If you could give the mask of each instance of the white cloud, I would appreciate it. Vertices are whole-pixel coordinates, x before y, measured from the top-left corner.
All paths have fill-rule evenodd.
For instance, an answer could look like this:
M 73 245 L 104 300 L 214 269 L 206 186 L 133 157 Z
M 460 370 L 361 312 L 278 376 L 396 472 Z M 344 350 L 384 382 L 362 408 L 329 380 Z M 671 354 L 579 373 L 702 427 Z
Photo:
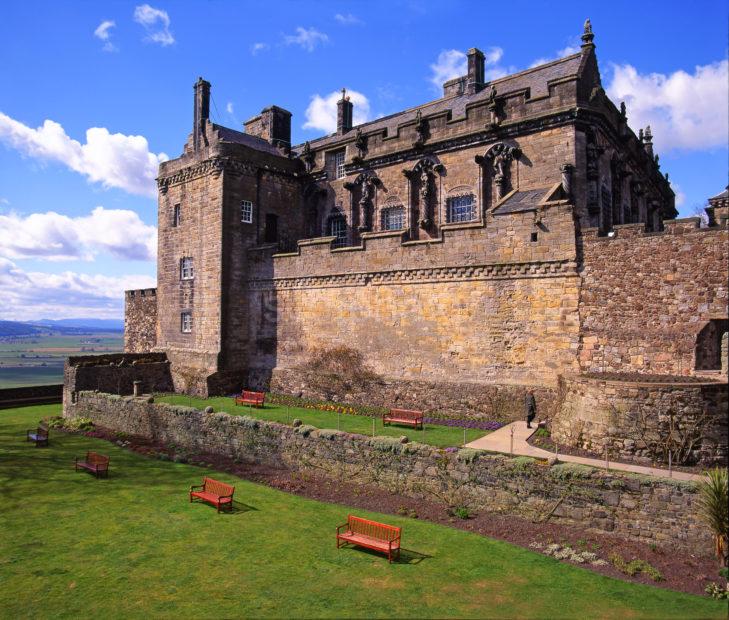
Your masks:
M 348 26 L 349 25 L 361 25 L 364 23 L 359 18 L 354 15 L 350 13 L 344 14 L 337 13 L 334 17 L 335 20 L 342 25 Z
M 54 212 L 36 213 L 24 216 L 12 212 L 7 215 L 0 215 L 0 255 L 10 259 L 41 259 L 53 261 L 70 260 L 93 260 L 98 253 L 106 253 L 120 260 L 154 260 L 156 256 L 157 236 L 156 227 L 144 223 L 135 211 L 118 209 L 108 209 L 98 206 L 88 216 L 72 217 Z
M 692 74 L 680 69 L 668 75 L 659 73 L 641 74 L 631 65 L 612 65 L 612 82 L 606 90 L 615 103 L 626 101 L 629 125 L 636 129 L 650 124 L 653 133 L 655 149 L 661 153 L 675 149 L 698 150 L 726 146 L 729 141 L 729 61 L 724 60 L 707 65 L 697 66 Z
M 68 136 L 60 123 L 46 119 L 41 127 L 34 129 L 0 112 L 0 141 L 12 146 L 24 155 L 41 160 L 48 160 L 62 163 L 72 170 L 86 176 L 90 182 L 101 183 L 105 188 L 114 187 L 135 194 L 156 197 L 156 179 L 159 164 L 169 158 L 163 153 L 156 154 L 149 151 L 147 139 L 142 136 L 130 136 L 118 133 L 112 134 L 105 128 L 94 127 L 86 130 L 86 143 L 82 144 Z
M 682 190 L 680 186 L 675 182 L 671 181 L 671 188 L 675 195 L 675 205 L 677 208 L 685 205 L 686 201 L 686 194 Z
M 442 50 L 435 63 L 430 65 L 432 73 L 430 80 L 437 91 L 441 90 L 444 82 L 467 74 L 467 55 L 458 49 Z M 498 47 L 491 47 L 484 53 L 485 61 L 485 80 L 490 81 L 507 75 L 511 69 L 507 69 L 499 64 L 503 56 L 503 49 Z
M 319 31 L 312 27 L 307 29 L 300 26 L 296 28 L 296 35 L 284 35 L 284 44 L 289 45 L 296 44 L 306 51 L 311 52 L 320 44 L 324 44 L 328 42 L 329 38 L 326 34 Z
M 9 205 L 10 203 L 10 202 L 7 198 L 3 197 L 0 197 L 0 204 Z
M 147 275 L 130 275 L 118 277 L 113 276 L 81 274 L 69 271 L 55 274 L 25 271 L 7 258 L 0 257 L 0 295 L 4 301 L 0 310 L 0 318 L 8 320 L 31 320 L 43 318 L 69 318 L 83 316 L 92 316 L 96 318 L 117 318 L 123 315 L 124 289 L 148 288 L 156 286 L 155 278 Z
M 110 30 L 116 26 L 115 22 L 111 20 L 105 20 L 95 29 L 94 36 L 104 42 L 103 51 L 110 52 L 118 51 L 118 48 L 114 45 L 110 39 L 111 38 L 111 34 Z
M 133 17 L 135 22 L 139 23 L 145 28 L 147 35 L 145 40 L 165 46 L 171 45 L 176 42 L 170 30 L 170 18 L 166 11 L 152 7 L 148 4 L 144 4 L 135 7 Z
M 226 112 L 231 115 L 234 115 L 234 104 L 231 102 L 227 102 L 226 107 Z
M 341 99 L 341 91 L 335 91 L 322 97 L 318 94 L 313 95 L 305 113 L 306 121 L 302 128 L 306 129 L 316 129 L 331 133 L 337 130 L 337 101 Z M 368 98 L 360 92 L 352 90 L 347 90 L 347 94 L 354 106 L 353 115 L 353 124 L 358 125 L 370 120 L 370 104 Z
M 255 56 L 256 55 L 260 52 L 268 50 L 270 48 L 269 44 L 261 42 L 255 42 L 251 47 L 251 54 Z
M 541 57 L 532 62 L 529 68 L 531 68 L 557 60 L 580 52 L 581 48 L 578 42 L 575 39 L 572 43 L 557 51 L 553 57 Z

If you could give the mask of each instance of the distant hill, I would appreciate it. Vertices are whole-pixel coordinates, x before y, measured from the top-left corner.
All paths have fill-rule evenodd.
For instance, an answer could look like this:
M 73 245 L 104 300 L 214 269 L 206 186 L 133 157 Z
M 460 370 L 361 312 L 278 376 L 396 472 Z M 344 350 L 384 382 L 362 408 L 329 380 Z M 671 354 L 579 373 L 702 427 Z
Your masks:
M 44 319 L 39 321 L 23 322 L 0 320 L 0 338 L 7 337 L 40 336 L 53 332 L 65 334 L 77 334 L 91 332 L 122 332 L 124 328 L 123 320 L 107 319 L 70 319 L 52 320 Z
M 112 331 L 123 331 L 124 327 L 124 321 L 120 319 L 106 319 L 84 318 L 75 318 L 71 319 L 62 319 L 58 320 L 42 319 L 38 321 L 29 322 L 33 325 L 39 325 L 57 328 L 70 328 L 93 329 L 97 331 L 111 330 Z
M 44 330 L 25 323 L 0 320 L 0 337 L 28 336 L 43 333 Z

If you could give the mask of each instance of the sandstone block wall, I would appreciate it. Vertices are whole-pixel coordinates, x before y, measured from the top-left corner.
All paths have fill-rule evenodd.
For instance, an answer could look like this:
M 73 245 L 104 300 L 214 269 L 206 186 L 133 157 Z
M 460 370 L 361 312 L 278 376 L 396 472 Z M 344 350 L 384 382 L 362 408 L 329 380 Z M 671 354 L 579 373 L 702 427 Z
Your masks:
M 640 224 L 617 227 L 613 237 L 599 237 L 595 229 L 585 230 L 581 238 L 582 270 L 579 310 L 581 325 L 580 365 L 583 370 L 591 372 L 628 372 L 675 375 L 693 375 L 696 365 L 696 352 L 698 336 L 710 320 L 726 320 L 729 315 L 727 293 L 729 277 L 729 229 L 699 229 L 697 220 L 665 221 L 665 232 L 645 234 Z
M 437 496 L 453 502 L 466 503 L 477 509 L 542 518 L 560 502 L 551 519 L 672 547 L 681 545 L 710 550 L 710 537 L 695 515 L 696 489 L 693 484 L 647 478 L 567 465 L 551 467 L 528 460 L 467 450 L 451 453 L 420 444 L 403 445 L 389 438 L 371 438 L 328 430 L 320 430 L 305 434 L 290 427 L 222 413 L 207 414 L 190 408 L 148 403 L 143 398 L 123 397 L 80 391 L 75 403 L 65 403 L 64 416 L 86 416 L 108 428 L 142 436 L 190 450 L 218 453 L 250 462 L 301 469 L 315 467 L 333 477 L 353 477 L 365 483 L 379 485 L 391 491 L 418 498 Z
M 156 289 L 125 290 L 124 342 L 124 352 L 129 353 L 141 353 L 150 352 L 156 345 L 157 338 L 156 334 L 157 320 L 157 300 Z
M 729 426 L 727 411 L 729 404 L 727 383 L 645 383 L 581 376 L 565 378 L 562 390 L 563 400 L 550 425 L 553 439 L 560 444 L 587 449 L 601 454 L 607 446 L 611 455 L 647 464 L 657 462 L 664 465 L 668 463 L 667 448 L 671 450 L 674 465 L 681 454 L 686 454 L 689 462 L 708 466 L 727 465 Z

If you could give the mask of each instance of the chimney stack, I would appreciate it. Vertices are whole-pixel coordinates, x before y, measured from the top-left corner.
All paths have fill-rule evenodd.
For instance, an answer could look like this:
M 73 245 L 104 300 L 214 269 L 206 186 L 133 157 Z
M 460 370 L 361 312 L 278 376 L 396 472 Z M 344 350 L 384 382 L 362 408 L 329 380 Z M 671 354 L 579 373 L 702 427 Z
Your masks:
M 194 114 L 193 137 L 193 145 L 195 151 L 199 150 L 200 144 L 200 138 L 205 135 L 205 126 L 209 118 L 210 91 L 211 85 L 200 76 L 198 80 L 194 85 Z
M 477 48 L 470 48 L 467 53 L 467 64 L 468 70 L 466 90 L 467 94 L 474 94 L 483 89 L 485 73 L 485 58 L 483 53 Z
M 337 103 L 337 133 L 340 135 L 344 134 L 351 130 L 353 125 L 353 104 L 351 103 L 350 98 L 346 96 L 346 89 L 342 88 L 342 98 Z
M 652 132 L 649 124 L 645 129 L 643 142 L 644 148 L 649 157 L 652 158 L 654 157 L 653 145 L 652 140 Z

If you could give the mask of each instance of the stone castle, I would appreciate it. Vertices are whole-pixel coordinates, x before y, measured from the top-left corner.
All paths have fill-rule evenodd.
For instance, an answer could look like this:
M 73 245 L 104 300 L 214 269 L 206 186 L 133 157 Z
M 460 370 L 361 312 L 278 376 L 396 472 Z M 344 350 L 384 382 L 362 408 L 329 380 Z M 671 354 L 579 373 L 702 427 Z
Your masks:
M 344 92 L 338 104 L 336 133 L 299 145 L 291 145 L 291 112 L 273 105 L 245 123 L 244 133 L 218 125 L 209 119 L 210 84 L 201 78 L 194 86 L 194 120 L 182 155 L 159 166 L 158 288 L 126 292 L 125 351 L 165 353 L 176 391 L 207 395 L 255 387 L 302 394 L 318 393 L 314 358 L 346 346 L 376 378 L 346 392 L 322 396 L 468 411 L 484 411 L 500 391 L 509 397 L 528 387 L 537 389 L 548 409 L 556 402 L 561 380 L 570 377 L 610 376 L 657 381 L 715 379 L 726 374 L 728 240 L 726 192 L 711 201 L 709 227 L 700 227 L 698 218 L 675 220 L 674 193 L 654 151 L 650 126 L 633 133 L 624 103 L 616 106 L 603 91 L 592 29 L 587 21 L 579 53 L 486 83 L 483 52 L 469 49 L 466 75 L 445 82 L 441 99 L 353 127 L 353 105 Z

